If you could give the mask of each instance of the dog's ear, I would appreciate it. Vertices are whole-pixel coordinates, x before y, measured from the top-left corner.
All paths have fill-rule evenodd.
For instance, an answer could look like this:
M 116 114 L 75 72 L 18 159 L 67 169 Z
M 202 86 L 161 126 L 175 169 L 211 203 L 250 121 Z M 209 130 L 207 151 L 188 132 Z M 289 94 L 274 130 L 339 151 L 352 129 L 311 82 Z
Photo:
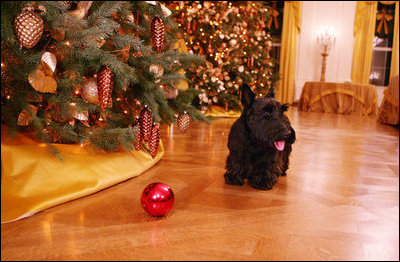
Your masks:
M 243 84 L 241 88 L 242 90 L 242 95 L 241 97 L 242 105 L 246 108 L 252 107 L 251 106 L 254 100 L 256 95 L 255 95 L 251 89 L 247 84 Z
M 269 98 L 275 98 L 275 91 L 273 86 L 271 86 L 266 96 L 264 97 Z
M 281 105 L 281 110 L 284 112 L 288 110 L 289 106 L 287 103 Z
M 293 144 L 296 140 L 296 134 L 295 130 L 291 127 L 291 134 L 288 140 L 289 143 Z

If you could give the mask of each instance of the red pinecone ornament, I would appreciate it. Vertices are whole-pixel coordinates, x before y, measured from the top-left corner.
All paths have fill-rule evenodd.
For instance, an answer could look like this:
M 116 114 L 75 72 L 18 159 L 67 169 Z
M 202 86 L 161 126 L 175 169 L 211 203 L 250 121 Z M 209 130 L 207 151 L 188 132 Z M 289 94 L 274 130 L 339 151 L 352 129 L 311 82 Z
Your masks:
M 191 121 L 191 117 L 186 111 L 183 114 L 179 115 L 178 119 L 177 117 L 177 124 L 180 131 L 182 133 L 186 132 L 186 130 L 190 125 Z
M 164 24 L 162 20 L 159 16 L 155 16 L 151 23 L 151 30 L 152 42 L 153 46 L 158 53 L 161 52 L 164 46 L 164 37 L 165 31 Z
M 153 124 L 151 135 L 149 142 L 149 150 L 152 157 L 153 159 L 157 155 L 159 143 L 160 141 L 160 135 L 159 124 Z
M 144 142 L 149 142 L 151 136 L 152 130 L 152 126 L 153 122 L 151 112 L 147 105 L 145 105 L 143 109 L 141 111 L 139 117 L 140 129 L 141 133 L 141 137 Z
M 104 110 L 108 107 L 109 107 L 112 102 L 111 99 L 111 95 L 113 87 L 113 75 L 114 75 L 111 69 L 107 66 L 103 66 L 99 73 L 98 74 L 97 80 L 98 86 L 98 95 L 101 108 Z
M 142 138 L 139 118 L 138 115 L 135 119 L 133 126 L 133 127 L 137 127 L 138 131 L 137 130 L 136 140 L 134 144 L 135 150 L 139 151 L 140 150 L 142 149 Z

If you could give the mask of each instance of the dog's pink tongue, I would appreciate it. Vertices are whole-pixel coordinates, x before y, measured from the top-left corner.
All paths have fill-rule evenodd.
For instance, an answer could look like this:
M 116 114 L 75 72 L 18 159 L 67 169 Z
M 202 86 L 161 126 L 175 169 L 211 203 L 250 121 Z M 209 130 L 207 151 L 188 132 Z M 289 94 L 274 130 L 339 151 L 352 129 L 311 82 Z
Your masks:
M 282 151 L 284 150 L 285 145 L 285 141 L 275 141 L 274 144 L 277 150 Z

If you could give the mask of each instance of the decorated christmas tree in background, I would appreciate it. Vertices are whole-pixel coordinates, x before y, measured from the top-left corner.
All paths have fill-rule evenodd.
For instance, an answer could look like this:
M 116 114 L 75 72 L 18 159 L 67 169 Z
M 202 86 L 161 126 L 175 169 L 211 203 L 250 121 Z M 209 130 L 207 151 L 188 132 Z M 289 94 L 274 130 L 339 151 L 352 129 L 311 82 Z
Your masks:
M 124 150 L 141 149 L 144 145 L 154 156 L 159 142 L 159 123 L 174 123 L 179 115 L 189 115 L 195 120 L 205 118 L 191 103 L 200 91 L 194 89 L 178 90 L 179 83 L 185 78 L 181 70 L 203 62 L 203 58 L 198 55 L 185 54 L 175 49 L 178 27 L 171 18 L 169 10 L 161 4 L 153 1 L 142 2 L 114 1 L 38 1 L 34 2 L 4 1 L 1 4 L 1 124 L 7 126 L 7 133 L 18 131 L 33 135 L 37 141 L 44 142 L 54 151 L 50 143 L 78 143 L 109 151 Z
M 259 96 L 264 96 L 279 78 L 273 69 L 275 62 L 270 53 L 272 46 L 272 39 L 266 28 L 270 15 L 268 3 L 255 1 L 168 1 L 168 7 L 173 11 L 175 19 L 179 27 L 183 29 L 183 36 L 191 54 L 205 55 L 206 62 L 186 72 L 187 76 L 191 81 L 191 87 L 203 91 L 199 96 L 197 105 L 204 113 L 212 105 L 218 105 L 223 107 L 227 110 L 232 109 L 241 110 L 239 97 L 240 87 L 243 83 L 248 83 Z

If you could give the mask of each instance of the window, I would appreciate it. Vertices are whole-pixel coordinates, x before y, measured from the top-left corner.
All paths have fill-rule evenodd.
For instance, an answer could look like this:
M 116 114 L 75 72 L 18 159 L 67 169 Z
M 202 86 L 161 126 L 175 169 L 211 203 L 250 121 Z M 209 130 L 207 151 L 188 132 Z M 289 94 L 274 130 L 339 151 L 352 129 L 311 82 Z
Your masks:
M 280 57 L 281 43 L 279 42 L 273 42 L 272 47 L 271 53 L 271 57 L 275 59 L 275 62 L 272 74 L 279 74 Z
M 270 34 L 272 38 L 272 47 L 270 55 L 274 60 L 274 66 L 272 74 L 279 75 L 279 70 L 281 43 L 281 37 L 283 21 L 284 1 L 268 1 L 268 3 L 271 15 L 268 21 L 266 21 L 266 32 Z
M 391 65 L 392 47 L 393 35 L 394 21 L 395 5 L 385 5 L 378 3 L 377 13 L 377 17 L 375 35 L 373 43 L 373 55 L 371 69 L 371 73 L 369 78 L 371 84 L 379 86 L 387 86 L 389 83 L 390 69 Z

